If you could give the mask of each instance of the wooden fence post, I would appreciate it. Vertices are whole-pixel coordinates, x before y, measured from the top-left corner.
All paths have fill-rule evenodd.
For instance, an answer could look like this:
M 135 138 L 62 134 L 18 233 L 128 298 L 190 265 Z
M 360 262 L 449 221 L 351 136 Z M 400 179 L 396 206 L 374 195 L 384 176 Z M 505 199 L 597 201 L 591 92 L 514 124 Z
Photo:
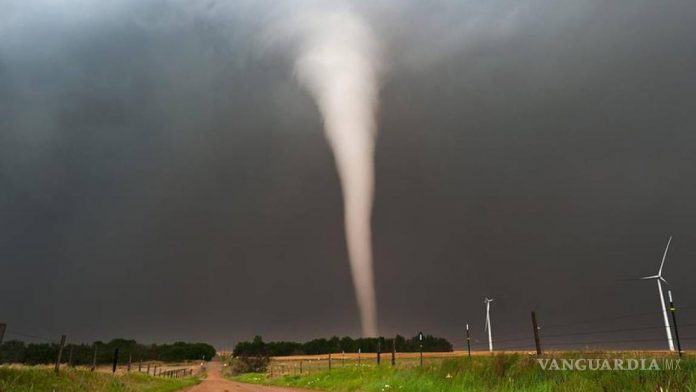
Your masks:
M 96 343 L 93 344 L 94 348 L 93 353 L 93 358 L 91 371 L 95 372 L 97 364 L 97 355 L 98 347 Z
M 466 335 L 467 347 L 468 357 L 471 357 L 471 347 L 470 336 L 469 325 L 467 322 L 466 327 Z
M 64 347 L 66 339 L 66 335 L 62 335 L 61 338 L 60 344 L 56 359 L 55 366 L 55 373 L 58 374 L 59 372 L 60 365 L 62 354 Z
M 396 346 L 396 339 L 395 337 L 392 341 L 392 345 L 391 360 L 391 365 L 394 366 L 395 366 L 395 362 Z
M 117 369 L 118 361 L 119 348 L 115 348 L 114 352 L 112 368 L 112 373 L 115 373 Z
M 537 355 L 538 356 L 542 355 L 542 352 L 540 344 L 539 329 L 537 322 L 535 311 L 531 311 L 531 316 L 533 328 L 535 343 Z
M 0 323 L 0 353 L 1 351 L 2 344 L 3 342 L 4 336 L 6 329 L 6 324 L 4 323 Z

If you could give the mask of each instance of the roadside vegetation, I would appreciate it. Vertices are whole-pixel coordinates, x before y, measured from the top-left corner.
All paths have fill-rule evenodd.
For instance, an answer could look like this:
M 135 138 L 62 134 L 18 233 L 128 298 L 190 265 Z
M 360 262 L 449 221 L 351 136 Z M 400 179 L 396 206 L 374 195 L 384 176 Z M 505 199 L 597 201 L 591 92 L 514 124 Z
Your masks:
M 679 364 L 680 369 L 666 370 L 663 366 L 663 357 L 655 357 L 663 370 L 544 370 L 533 356 L 525 354 L 500 354 L 492 356 L 479 356 L 441 359 L 427 363 L 422 369 L 415 360 L 393 367 L 388 364 L 377 366 L 373 364 L 352 365 L 314 372 L 310 374 L 295 374 L 271 377 L 268 373 L 249 373 L 232 377 L 239 382 L 296 387 L 329 391 L 402 392 L 453 391 L 560 391 L 564 392 L 587 391 L 696 391 L 696 359 L 692 357 L 683 359 Z M 612 360 L 616 358 L 654 358 L 647 354 L 627 353 L 619 354 L 597 353 L 567 353 L 544 357 L 561 359 L 594 358 Z
M 156 377 L 134 372 L 114 375 L 110 373 L 92 372 L 88 370 L 75 368 L 67 369 L 62 369 L 57 376 L 51 367 L 7 366 L 0 366 L 0 392 L 58 391 L 63 392 L 166 392 L 175 391 L 199 383 L 200 379 L 195 376 L 175 379 Z

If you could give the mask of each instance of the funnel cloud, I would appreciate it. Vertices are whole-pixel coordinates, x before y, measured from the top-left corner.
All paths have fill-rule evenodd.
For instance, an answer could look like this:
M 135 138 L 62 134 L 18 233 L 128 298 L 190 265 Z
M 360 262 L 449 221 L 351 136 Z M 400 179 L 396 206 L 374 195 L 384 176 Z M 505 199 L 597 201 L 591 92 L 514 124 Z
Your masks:
M 145 342 L 206 341 L 225 351 L 258 334 L 270 342 L 360 335 L 342 212 L 347 212 L 355 271 L 367 327 L 374 322 L 370 237 L 374 256 L 374 280 L 379 296 L 379 333 L 384 336 L 427 334 L 446 337 L 458 348 L 466 348 L 466 324 L 470 326 L 472 350 L 488 350 L 483 295 L 493 295 L 497 340 L 527 332 L 532 308 L 544 328 L 607 318 L 606 329 L 655 328 L 625 333 L 622 340 L 645 340 L 644 348 L 665 349 L 665 331 L 655 287 L 622 280 L 656 273 L 669 235 L 674 237 L 664 269 L 683 323 L 696 325 L 696 202 L 696 115 L 696 22 L 696 2 L 690 1 L 562 1 L 272 0 L 1 0 L 0 27 L 0 310 L 8 331 L 55 340 L 65 333 L 74 343 L 125 337 Z M 572 339 L 546 337 L 548 349 L 582 348 L 595 339 L 580 334 Z M 378 128 L 377 155 L 370 151 Z M 376 185 L 372 199 L 372 158 Z
M 295 70 L 298 81 L 309 91 L 315 100 L 323 118 L 326 135 L 334 154 L 343 193 L 346 237 L 352 276 L 361 318 L 363 336 L 377 336 L 377 316 L 373 272 L 373 263 L 371 237 L 371 215 L 374 185 L 374 162 L 375 112 L 378 99 L 377 50 L 371 30 L 359 16 L 345 8 L 339 10 L 307 12 L 298 15 L 297 25 L 303 26 L 302 42 L 295 62 Z

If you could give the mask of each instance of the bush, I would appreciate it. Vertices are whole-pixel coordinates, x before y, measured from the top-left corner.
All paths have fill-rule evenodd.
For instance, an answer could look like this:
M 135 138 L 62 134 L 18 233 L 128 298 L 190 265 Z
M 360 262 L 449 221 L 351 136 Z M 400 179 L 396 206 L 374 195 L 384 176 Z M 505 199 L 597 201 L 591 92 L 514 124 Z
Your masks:
M 237 375 L 245 373 L 257 373 L 266 372 L 270 359 L 268 356 L 240 356 L 233 359 L 231 365 L 231 371 L 233 375 Z

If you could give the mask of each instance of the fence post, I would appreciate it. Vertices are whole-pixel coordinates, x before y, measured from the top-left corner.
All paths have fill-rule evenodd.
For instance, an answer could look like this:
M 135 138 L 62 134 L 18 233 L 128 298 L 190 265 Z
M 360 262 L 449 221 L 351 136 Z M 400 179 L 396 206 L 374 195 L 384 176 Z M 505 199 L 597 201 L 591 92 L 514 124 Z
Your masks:
M 678 354 L 681 359 L 682 356 L 682 351 L 678 332 L 676 316 L 675 312 L 676 310 L 673 301 L 671 290 L 668 290 L 668 294 L 670 305 L 670 309 L 671 311 L 674 328 L 676 341 L 677 345 Z
M 56 359 L 55 368 L 55 373 L 58 374 L 59 372 L 60 365 L 62 354 L 64 347 L 66 339 L 66 335 L 62 335 L 58 352 Z
M 470 336 L 469 325 L 467 322 L 466 327 L 466 336 L 467 346 L 468 356 L 471 357 L 471 353 Z
M 341 366 L 344 367 L 345 365 L 345 351 L 342 351 L 342 353 Z
M 395 337 L 392 341 L 392 345 L 391 360 L 391 365 L 394 366 L 395 366 L 396 343 L 396 339 Z
M 117 369 L 118 361 L 119 348 L 115 348 L 114 353 L 112 369 L 112 373 L 115 373 Z
M 423 342 L 424 336 L 422 332 L 419 332 L 418 337 L 419 341 L 420 359 L 420 366 L 422 369 L 423 365 Z
M 139 363 L 138 372 L 142 372 L 142 358 L 140 358 Z
M 541 344 L 540 346 L 539 328 L 537 322 L 535 311 L 532 311 L 531 314 L 533 328 L 534 334 L 535 343 L 537 355 L 538 356 L 542 355 Z
M 150 364 L 149 362 L 147 364 L 146 373 L 149 377 L 150 373 Z
M 303 362 L 304 361 L 300 360 L 300 364 L 299 371 L 301 375 L 303 371 Z
M 72 345 L 69 345 L 70 349 L 69 348 L 68 366 L 71 367 L 73 366 L 73 353 L 74 345 L 70 344 Z
M 381 363 L 381 345 L 380 338 L 378 338 L 377 345 L 377 365 L 380 365 Z
M 93 357 L 91 372 L 92 370 L 93 372 L 96 370 L 97 358 L 97 353 L 98 347 L 96 343 L 94 343 L 93 346 L 94 346 Z
M 361 364 L 361 350 L 359 347 L 358 352 L 358 366 L 362 365 Z
M 129 353 L 129 355 L 127 367 L 127 372 L 130 372 L 131 370 L 132 357 L 132 353 Z
M 6 328 L 6 324 L 4 323 L 0 323 L 0 353 L 3 341 Z
M 332 355 L 330 352 L 328 355 L 328 369 L 331 370 L 332 368 Z

